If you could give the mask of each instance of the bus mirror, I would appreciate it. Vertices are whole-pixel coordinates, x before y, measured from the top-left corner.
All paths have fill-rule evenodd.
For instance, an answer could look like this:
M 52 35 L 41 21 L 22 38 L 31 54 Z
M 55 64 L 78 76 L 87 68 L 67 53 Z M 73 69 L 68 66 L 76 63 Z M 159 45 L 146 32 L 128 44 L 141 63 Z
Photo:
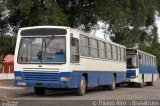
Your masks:
M 139 59 L 141 59 L 141 55 L 139 53 L 138 57 L 139 55 Z
M 71 44 L 72 46 L 76 46 L 76 38 L 71 37 Z

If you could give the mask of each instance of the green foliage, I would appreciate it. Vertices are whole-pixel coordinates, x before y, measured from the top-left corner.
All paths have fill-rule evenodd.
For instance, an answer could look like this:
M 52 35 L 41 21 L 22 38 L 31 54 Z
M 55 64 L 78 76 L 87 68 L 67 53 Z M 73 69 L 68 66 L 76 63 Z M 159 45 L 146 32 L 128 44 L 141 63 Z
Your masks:
M 82 30 L 86 31 L 90 31 L 92 27 L 93 26 L 97 23 L 98 19 L 97 14 L 98 16 L 95 6 L 96 6 L 95 4 L 96 0 L 57 0 L 58 3 L 61 8 L 63 8 L 64 12 L 68 17 L 68 23 L 69 21 L 68 25 L 71 27 L 76 28 L 80 26 L 83 26 Z
M 158 14 L 160 17 L 160 7 L 159 3 L 160 5 L 160 0 L 156 0 L 157 2 L 157 10 L 159 14 Z
M 15 36 L 11 36 L 5 35 L 7 36 L 0 36 L 0 45 L 1 53 L 2 51 L 4 55 L 5 53 L 5 55 L 9 53 L 14 54 L 15 45 L 16 39 L 16 37 Z
M 152 34 L 148 37 L 145 38 L 149 38 L 145 40 L 144 38 L 143 44 L 139 47 L 142 47 L 140 49 L 147 52 L 148 53 L 155 55 L 157 58 L 157 62 L 159 73 L 160 71 L 160 43 L 158 41 L 158 36 L 156 36 L 157 34 L 157 27 L 154 26 L 154 29 L 152 30 Z M 147 41 L 151 43 L 144 44 L 147 42 Z
M 65 27 L 68 23 L 67 18 L 62 11 L 62 10 L 58 5 L 56 2 L 49 0 L 18 0 L 14 1 L 12 0 L 8 0 L 8 7 L 10 10 L 10 17 L 9 15 L 10 24 L 13 26 L 15 26 L 15 30 L 17 30 L 17 27 L 36 26 L 39 25 L 65 25 Z
M 155 11 L 157 7 L 156 4 L 157 2 L 154 0 L 114 0 L 110 1 L 102 0 L 97 3 L 97 9 L 99 12 L 99 18 L 105 22 L 109 25 L 109 27 L 108 31 L 112 32 L 115 36 L 111 36 L 113 37 L 111 39 L 115 42 L 125 45 L 129 47 L 133 47 L 139 43 L 139 40 L 137 39 L 141 38 L 142 35 L 143 37 L 146 31 L 143 30 L 146 29 L 154 24 L 155 19 L 154 14 L 155 16 Z M 102 12 L 99 11 L 104 11 Z
M 1 2 L 0 5 L 0 13 L 3 11 Z
M 5 35 L 7 36 L 0 36 L 0 64 L 2 64 L 3 60 L 6 55 L 10 53 L 13 54 L 14 54 L 16 41 L 16 37 L 14 36 L 9 36 Z
M 1 14 L 5 11 L 4 6 L 5 3 L 1 1 L 0 4 L 0 36 L 4 35 L 7 31 L 7 25 L 8 27 L 7 18 L 3 16 L 5 15 L 3 14 Z

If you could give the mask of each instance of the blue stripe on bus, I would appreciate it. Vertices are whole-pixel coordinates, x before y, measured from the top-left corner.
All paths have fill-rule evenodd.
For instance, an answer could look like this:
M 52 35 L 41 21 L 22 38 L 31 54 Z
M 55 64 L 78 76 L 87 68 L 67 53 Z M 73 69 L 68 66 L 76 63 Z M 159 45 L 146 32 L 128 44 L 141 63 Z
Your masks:
M 156 74 L 157 72 L 157 66 L 150 66 L 142 64 L 141 64 L 139 69 L 139 73 L 149 73 Z
M 126 73 L 125 71 L 121 72 L 90 72 L 79 71 L 69 72 L 53 73 L 35 72 L 27 72 L 15 71 L 15 76 L 22 76 L 22 80 L 15 80 L 15 86 L 21 86 L 16 84 L 19 82 L 26 82 L 27 85 L 21 87 L 35 87 L 37 83 L 42 83 L 43 85 L 43 87 L 54 88 L 77 88 L 79 87 L 81 78 L 83 74 L 87 74 L 88 76 L 88 83 L 87 81 L 88 87 L 92 87 L 102 85 L 110 85 L 112 82 L 112 78 L 114 73 L 116 74 L 116 83 L 120 83 L 124 81 L 126 77 Z M 68 81 L 60 81 L 61 76 L 62 77 L 72 77 L 72 80 Z

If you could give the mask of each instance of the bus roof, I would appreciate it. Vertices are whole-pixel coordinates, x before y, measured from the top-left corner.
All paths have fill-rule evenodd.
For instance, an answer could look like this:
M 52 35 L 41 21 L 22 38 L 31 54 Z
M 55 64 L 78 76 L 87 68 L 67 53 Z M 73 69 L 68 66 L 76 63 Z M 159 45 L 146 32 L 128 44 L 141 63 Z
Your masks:
M 30 29 L 39 28 L 62 28 L 67 29 L 71 27 L 61 26 L 32 26 L 30 27 L 23 27 L 18 29 L 21 30 Z
M 143 51 L 136 49 L 130 48 L 125 49 L 128 50 L 136 50 L 138 52 L 149 55 L 149 56 L 156 57 L 156 56 Z
M 37 26 L 25 27 L 19 28 L 19 30 L 32 29 L 36 28 L 34 29 L 39 28 L 60 28 L 69 29 L 70 28 L 72 30 L 79 32 L 81 34 L 83 34 L 89 37 L 91 37 L 101 41 L 105 41 L 105 42 L 119 46 L 124 47 L 122 48 L 126 48 L 126 47 L 120 44 L 112 42 L 113 41 L 109 41 L 105 39 L 100 38 L 96 36 L 94 36 L 89 33 L 82 31 L 72 28 L 65 26 L 51 26 L 47 25 L 49 26 Z

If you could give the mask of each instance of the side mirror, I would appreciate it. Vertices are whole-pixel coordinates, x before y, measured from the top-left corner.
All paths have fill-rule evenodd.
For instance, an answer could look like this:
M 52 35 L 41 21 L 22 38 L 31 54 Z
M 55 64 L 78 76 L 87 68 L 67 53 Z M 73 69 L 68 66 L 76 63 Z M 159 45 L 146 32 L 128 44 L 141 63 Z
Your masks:
M 72 37 L 71 38 L 71 46 L 76 46 L 76 43 L 77 39 Z

